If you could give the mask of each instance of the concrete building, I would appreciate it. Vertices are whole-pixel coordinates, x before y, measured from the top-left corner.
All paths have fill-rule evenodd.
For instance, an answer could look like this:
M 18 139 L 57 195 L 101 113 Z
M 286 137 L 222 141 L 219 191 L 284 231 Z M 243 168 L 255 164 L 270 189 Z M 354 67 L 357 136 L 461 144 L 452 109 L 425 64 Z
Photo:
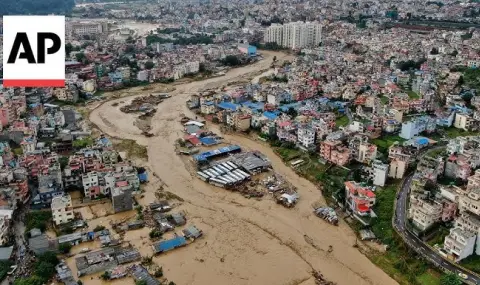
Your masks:
M 293 22 L 282 25 L 275 24 L 271 26 L 265 31 L 264 38 L 264 42 L 269 43 L 275 43 L 281 46 L 287 47 L 293 49 L 299 49 L 307 47 L 313 47 L 317 46 L 321 42 L 321 38 L 322 28 L 321 24 L 317 22 Z
M 99 181 L 97 172 L 93 171 L 82 175 L 82 184 L 84 189 L 84 193 L 85 197 L 93 198 L 97 197 L 99 193 L 96 189 L 99 185 Z
M 346 200 L 346 204 L 347 210 L 356 216 L 372 216 L 372 208 L 375 204 L 376 200 L 376 196 L 371 188 L 362 186 L 358 183 L 354 181 L 345 181 Z
M 469 231 L 465 231 L 459 228 L 454 228 L 450 230 L 450 234 L 445 238 L 444 249 L 447 253 L 449 258 L 457 262 L 473 254 L 475 246 L 476 237 L 475 233 Z
M 388 176 L 389 165 L 387 164 L 382 163 L 381 161 L 375 160 L 372 165 L 373 175 L 373 184 L 377 186 L 385 186 L 386 181 Z
M 320 145 L 320 156 L 324 159 L 333 163 L 337 165 L 344 166 L 350 162 L 350 157 L 351 153 L 349 149 L 342 145 L 341 141 L 323 141 Z
M 467 195 L 462 195 L 460 198 L 459 208 L 461 212 L 468 211 L 476 215 L 480 215 L 480 188 L 476 188 L 470 190 Z
M 297 132 L 298 140 L 298 144 L 302 147 L 306 149 L 316 148 L 315 147 L 315 130 L 309 127 L 300 127 Z
M 122 182 L 117 182 L 111 194 L 112 198 L 112 205 L 115 213 L 132 210 L 133 208 L 133 202 L 132 195 L 133 187 L 130 185 L 125 181 L 120 181 Z
M 52 198 L 51 208 L 53 220 L 56 225 L 58 225 L 66 223 L 72 221 L 74 218 L 71 196 L 67 194 L 65 194 L 65 195 Z
M 431 201 L 424 200 L 414 196 L 411 196 L 410 201 L 410 206 L 408 216 L 408 218 L 412 220 L 413 225 L 421 231 L 425 231 L 435 224 L 435 223 L 440 221 L 442 216 L 442 204 L 435 200 Z
M 76 21 L 70 21 L 72 22 L 67 22 L 66 27 L 66 32 L 67 36 L 81 36 L 88 35 L 88 36 L 100 34 L 107 32 L 108 32 L 108 26 L 106 22 L 80 21 L 82 22 Z
M 402 126 L 401 132 L 399 136 L 405 139 L 409 140 L 423 132 L 432 132 L 436 130 L 436 119 L 432 118 L 428 116 L 423 116 L 415 119 L 411 121 L 403 123 Z
M 454 124 L 453 124 L 455 128 L 462 129 L 466 131 L 477 130 L 478 130 L 479 126 L 479 121 L 474 119 L 471 115 L 467 114 L 464 114 L 456 113 L 455 116 Z

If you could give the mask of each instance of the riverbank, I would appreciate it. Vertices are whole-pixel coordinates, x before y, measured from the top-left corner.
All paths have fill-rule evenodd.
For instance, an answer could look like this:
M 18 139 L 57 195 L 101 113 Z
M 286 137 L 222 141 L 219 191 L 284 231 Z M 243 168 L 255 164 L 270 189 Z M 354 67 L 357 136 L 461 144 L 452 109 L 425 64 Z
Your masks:
M 147 147 L 148 157 L 148 167 L 154 171 L 165 184 L 164 188 L 185 200 L 179 210 L 186 211 L 196 225 L 203 229 L 205 236 L 197 245 L 184 248 L 167 255 L 155 257 L 154 261 L 162 265 L 166 276 L 178 284 L 299 284 L 303 285 L 314 284 L 311 269 L 318 270 L 329 280 L 342 284 L 398 284 L 355 248 L 356 235 L 343 221 L 337 228 L 312 215 L 312 203 L 325 202 L 319 189 L 309 181 L 299 176 L 278 157 L 268 145 L 234 134 L 224 135 L 227 142 L 241 145 L 246 150 L 259 150 L 271 160 L 274 169 L 298 188 L 301 198 L 295 209 L 287 209 L 267 199 L 256 201 L 203 183 L 189 172 L 184 162 L 174 151 L 174 141 L 185 134 L 179 120 L 181 114 L 191 114 L 184 104 L 191 94 L 201 89 L 219 87 L 240 79 L 251 79 L 250 74 L 268 69 L 275 55 L 279 61 L 285 59 L 284 53 L 264 52 L 265 59 L 253 65 L 231 70 L 224 77 L 178 85 L 170 98 L 159 105 L 152 122 L 152 138 L 141 137 L 141 131 L 133 125 L 133 116 L 125 114 L 111 104 L 127 99 L 116 99 L 100 106 L 90 113 L 90 120 L 103 132 L 111 136 L 134 140 L 138 143 Z M 328 252 L 329 245 L 333 247 L 333 252 Z M 141 96 L 146 94 L 140 93 L 134 96 Z

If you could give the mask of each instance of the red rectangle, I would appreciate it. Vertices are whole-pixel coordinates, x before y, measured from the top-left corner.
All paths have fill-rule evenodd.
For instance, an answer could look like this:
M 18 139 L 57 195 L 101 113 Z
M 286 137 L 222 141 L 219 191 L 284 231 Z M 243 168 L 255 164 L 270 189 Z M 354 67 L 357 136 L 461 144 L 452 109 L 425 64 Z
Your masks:
M 6 87 L 39 87 L 37 88 L 46 87 L 65 87 L 65 80 L 61 79 L 3 79 L 3 86 Z

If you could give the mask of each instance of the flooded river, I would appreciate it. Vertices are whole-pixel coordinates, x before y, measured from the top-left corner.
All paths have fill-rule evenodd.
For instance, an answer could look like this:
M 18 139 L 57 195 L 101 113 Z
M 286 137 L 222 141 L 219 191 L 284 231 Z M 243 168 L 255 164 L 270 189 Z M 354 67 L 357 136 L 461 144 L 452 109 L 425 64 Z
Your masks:
M 200 285 L 221 284 L 255 285 L 262 284 L 276 284 L 314 285 L 311 270 L 319 270 L 328 280 L 347 285 L 375 284 L 388 285 L 397 283 L 373 264 L 353 246 L 355 242 L 355 233 L 343 222 L 337 228 L 312 215 L 312 202 L 324 202 L 320 191 L 310 182 L 300 177 L 282 162 L 267 145 L 241 136 L 225 135 L 227 142 L 238 144 L 247 150 L 258 150 L 267 155 L 272 162 L 273 168 L 297 187 L 301 197 L 295 209 L 288 209 L 276 204 L 268 196 L 261 200 L 247 199 L 238 194 L 210 186 L 195 177 L 188 171 L 183 159 L 174 153 L 174 140 L 184 136 L 183 129 L 179 122 L 180 114 L 191 114 L 184 104 L 190 95 L 202 88 L 217 87 L 259 71 L 268 69 L 274 55 L 280 60 L 286 57 L 282 53 L 267 52 L 264 60 L 253 65 L 231 70 L 225 76 L 176 86 L 171 98 L 159 105 L 158 110 L 152 121 L 152 132 L 156 136 L 147 138 L 140 135 L 140 130 L 133 126 L 133 116 L 122 113 L 112 103 L 127 100 L 121 99 L 105 103 L 90 113 L 90 120 L 108 135 L 134 140 L 148 147 L 148 165 L 166 185 L 165 189 L 186 200 L 179 208 L 187 212 L 188 224 L 194 224 L 206 233 L 203 238 L 188 246 L 154 258 L 155 262 L 162 266 L 166 277 L 179 285 L 190 284 Z M 132 244 L 143 243 L 131 235 Z M 333 252 L 328 252 L 329 245 L 333 247 Z

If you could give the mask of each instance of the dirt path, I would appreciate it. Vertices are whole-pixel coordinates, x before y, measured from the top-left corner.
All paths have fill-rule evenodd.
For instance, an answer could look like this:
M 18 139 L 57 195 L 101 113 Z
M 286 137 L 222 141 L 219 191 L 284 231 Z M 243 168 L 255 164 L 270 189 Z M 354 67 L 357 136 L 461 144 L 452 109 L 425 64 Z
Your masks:
M 226 140 L 240 145 L 245 149 L 260 150 L 271 159 L 274 169 L 285 177 L 298 188 L 301 198 L 295 209 L 286 209 L 276 204 L 266 196 L 263 200 L 248 199 L 223 189 L 212 187 L 191 175 L 181 158 L 174 153 L 174 141 L 183 135 L 182 125 L 178 122 L 180 114 L 190 114 L 185 104 L 191 93 L 203 88 L 215 87 L 258 71 L 268 69 L 274 55 L 280 60 L 286 56 L 280 53 L 264 53 L 266 59 L 254 65 L 232 70 L 226 76 L 177 86 L 172 98 L 159 105 L 158 110 L 152 121 L 152 132 L 156 135 L 151 138 L 140 137 L 140 131 L 132 126 L 134 118 L 121 112 L 116 108 L 111 106 L 112 100 L 91 112 L 90 120 L 108 135 L 136 140 L 140 144 L 148 146 L 149 165 L 166 184 L 166 190 L 176 194 L 185 200 L 180 209 L 186 211 L 190 222 L 205 230 L 205 237 L 192 245 L 155 258 L 155 262 L 163 266 L 166 276 L 180 285 L 189 284 L 201 285 L 214 284 L 276 284 L 312 284 L 310 272 L 313 268 L 322 272 L 326 278 L 339 284 L 377 284 L 388 285 L 397 283 L 373 264 L 353 246 L 355 239 L 353 231 L 346 225 L 342 223 L 337 227 L 332 226 L 312 214 L 311 204 L 316 201 L 323 201 L 320 191 L 310 182 L 300 177 L 280 160 L 269 147 L 259 142 L 235 135 L 226 135 Z M 328 254 L 328 248 L 332 244 L 334 251 Z

